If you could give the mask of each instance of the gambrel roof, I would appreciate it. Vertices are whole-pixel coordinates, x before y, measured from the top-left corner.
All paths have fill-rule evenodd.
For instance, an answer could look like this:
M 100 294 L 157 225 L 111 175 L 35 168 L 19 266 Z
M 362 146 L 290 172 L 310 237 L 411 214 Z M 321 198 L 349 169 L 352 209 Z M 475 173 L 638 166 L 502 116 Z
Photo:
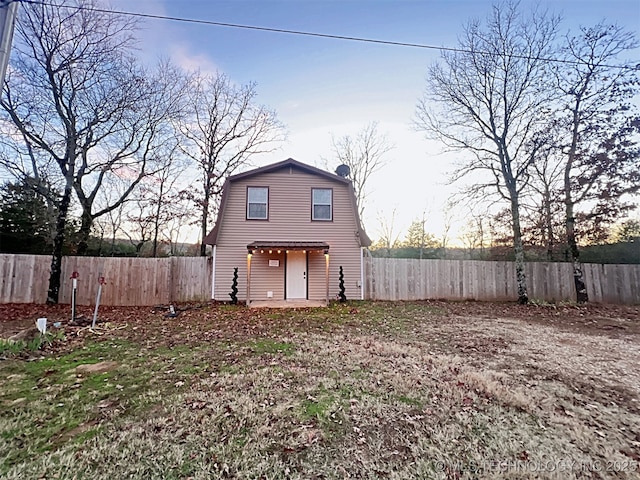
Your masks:
M 362 227 L 361 219 L 359 217 L 355 194 L 351 180 L 290 158 L 286 160 L 244 172 L 231 176 L 227 178 L 223 187 L 222 196 L 218 214 L 215 225 L 211 232 L 205 237 L 204 243 L 210 245 L 216 245 L 219 229 L 221 224 L 229 194 L 230 184 L 236 181 L 267 173 L 273 172 L 288 167 L 295 168 L 308 173 L 319 176 L 337 183 L 343 184 L 348 187 L 356 222 L 359 241 L 361 246 L 367 246 L 371 245 L 371 241 Z

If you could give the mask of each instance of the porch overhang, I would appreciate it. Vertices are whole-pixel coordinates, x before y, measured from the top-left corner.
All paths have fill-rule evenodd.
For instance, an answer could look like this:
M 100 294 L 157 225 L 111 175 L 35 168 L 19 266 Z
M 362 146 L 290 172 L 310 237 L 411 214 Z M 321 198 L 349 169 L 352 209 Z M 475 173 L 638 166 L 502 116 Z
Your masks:
M 246 301 L 247 306 L 252 306 L 251 295 L 251 273 L 252 259 L 253 255 L 258 254 L 271 253 L 276 250 L 279 253 L 293 251 L 316 252 L 323 253 L 325 260 L 325 305 L 329 305 L 329 244 L 325 242 L 297 241 L 255 241 L 247 245 L 247 278 Z M 295 306 L 299 302 L 286 302 L 285 305 L 290 306 Z
M 282 250 L 280 251 L 294 250 L 303 251 L 301 250 L 312 251 L 316 251 L 328 254 L 330 248 L 328 243 L 324 242 L 298 241 L 255 241 L 247 245 L 248 253 L 258 253 L 265 250 Z

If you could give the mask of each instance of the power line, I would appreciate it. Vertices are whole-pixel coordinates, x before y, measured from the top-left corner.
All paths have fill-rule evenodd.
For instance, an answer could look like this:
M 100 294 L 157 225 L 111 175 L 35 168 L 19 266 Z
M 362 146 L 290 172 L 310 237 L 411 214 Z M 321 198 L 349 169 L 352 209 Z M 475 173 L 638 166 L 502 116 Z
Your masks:
M 148 19 L 173 21 L 184 23 L 223 27 L 294 35 L 374 44 L 425 49 L 461 53 L 476 54 L 494 56 L 495 53 L 458 48 L 407 42 L 392 41 L 386 40 L 303 31 L 267 27 L 214 21 L 180 17 L 115 10 L 104 9 L 95 7 L 64 5 L 58 5 L 44 1 L 32 0 L 11 0 L 7 3 L 19 2 L 23 3 L 54 7 L 60 7 L 111 14 L 115 14 Z M 511 55 L 512 58 L 531 60 L 536 60 L 577 65 L 586 65 L 586 63 L 577 61 L 521 55 Z M 640 70 L 640 64 L 635 66 L 602 64 L 601 67 L 634 70 Z

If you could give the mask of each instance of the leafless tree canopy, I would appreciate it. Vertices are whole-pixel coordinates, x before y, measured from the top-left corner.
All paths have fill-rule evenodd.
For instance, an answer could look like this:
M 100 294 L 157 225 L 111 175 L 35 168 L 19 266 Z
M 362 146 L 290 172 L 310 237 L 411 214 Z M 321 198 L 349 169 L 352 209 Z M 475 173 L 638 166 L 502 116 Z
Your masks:
M 520 227 L 520 194 L 526 186 L 538 143 L 536 138 L 543 122 L 550 97 L 548 64 L 544 59 L 551 57 L 559 19 L 534 10 L 529 16 L 522 16 L 515 2 L 495 4 L 484 26 L 476 20 L 468 23 L 459 42 L 460 52 L 442 52 L 442 60 L 429 69 L 427 90 L 417 109 L 417 126 L 452 149 L 463 153 L 468 158 L 453 175 L 456 180 L 472 172 L 488 173 L 485 183 L 478 184 L 477 188 L 492 188 L 510 203 L 513 223 L 519 298 L 524 304 L 528 299 L 523 264 L 524 260 Z
M 582 28 L 578 34 L 556 39 L 559 19 L 536 11 L 526 18 L 521 16 L 517 2 L 497 3 L 485 27 L 473 21 L 466 28 L 459 46 L 466 52 L 443 52 L 441 61 L 430 69 L 426 94 L 418 106 L 418 126 L 453 150 L 464 152 L 466 159 L 452 175 L 457 180 L 471 173 L 488 175 L 474 185 L 475 194 L 492 191 L 510 203 L 516 264 L 522 259 L 522 240 L 521 215 L 525 217 L 527 234 L 538 234 L 546 245 L 548 258 L 552 258 L 556 243 L 566 244 L 574 262 L 577 301 L 587 301 L 587 296 L 578 259 L 578 225 L 583 222 L 583 231 L 596 235 L 604 231 L 603 226 L 634 206 L 623 198 L 640 190 L 640 157 L 637 142 L 640 119 L 632 100 L 638 92 L 638 72 L 631 64 L 622 62 L 620 55 L 638 46 L 637 37 L 619 27 L 601 24 Z M 526 279 L 518 277 L 521 293 L 526 293 Z M 581 203 L 587 205 L 586 211 L 576 208 Z
M 187 96 L 187 115 L 181 125 L 180 131 L 186 140 L 183 146 L 183 151 L 195 164 L 200 172 L 200 184 L 197 192 L 191 190 L 191 196 L 201 211 L 201 239 L 208 233 L 211 217 L 215 214 L 224 182 L 227 177 L 249 163 L 254 155 L 273 151 L 285 137 L 283 124 L 278 120 L 275 112 L 256 103 L 256 86 L 253 82 L 243 86 L 237 86 L 225 75 L 208 76 L 197 74 L 192 78 Z M 205 245 L 201 244 L 201 255 L 205 254 Z
M 623 63 L 619 57 L 639 45 L 637 37 L 617 26 L 600 24 L 590 28 L 581 28 L 579 35 L 566 35 L 562 52 L 568 63 L 555 67 L 556 88 L 562 93 L 561 102 L 556 111 L 555 126 L 560 133 L 556 147 L 557 160 L 563 171 L 563 189 L 566 214 L 567 241 L 573 258 L 577 260 L 578 256 L 576 227 L 578 214 L 575 207 L 584 202 L 592 203 L 590 214 L 582 215 L 583 220 L 596 219 L 589 229 L 597 229 L 598 223 L 608 223 L 633 206 L 623 201 L 624 195 L 637 192 L 640 187 L 640 156 L 636 138 L 640 130 L 640 115 L 632 103 L 634 96 L 638 94 L 640 78 L 636 69 L 629 62 Z M 612 63 L 629 68 L 611 68 Z
M 397 225 L 395 225 L 397 209 L 393 208 L 390 215 L 378 210 L 377 217 L 379 228 L 379 239 L 373 247 L 377 249 L 385 249 L 387 256 L 390 256 L 391 249 L 396 247 L 399 245 L 400 233 L 397 229 Z
M 549 66 L 543 59 L 551 56 L 558 19 L 535 11 L 530 17 L 523 18 L 514 2 L 495 5 L 485 27 L 477 21 L 468 23 L 458 46 L 466 52 L 442 52 L 442 61 L 429 68 L 427 89 L 417 108 L 417 127 L 453 150 L 465 153 L 472 157 L 454 174 L 457 179 L 472 171 L 483 170 L 490 173 L 491 182 L 505 199 L 510 199 L 509 187 L 521 192 L 532 160 L 530 153 L 532 141 L 541 128 L 548 114 L 550 95 Z
M 156 72 L 150 72 L 139 66 L 133 54 L 135 24 L 130 18 L 99 11 L 73 8 L 81 3 L 83 7 L 99 5 L 93 1 L 59 0 L 48 4 L 24 4 L 20 11 L 16 32 L 14 60 L 5 84 L 1 104 L 5 114 L 4 119 L 12 131 L 3 143 L 2 158 L 4 167 L 18 177 L 32 177 L 39 192 L 57 201 L 59 212 L 50 283 L 49 300 L 56 303 L 59 286 L 59 268 L 65 223 L 74 192 L 82 211 L 78 254 L 84 254 L 94 219 L 119 207 L 144 177 L 153 171 L 155 151 L 166 133 L 165 124 L 178 113 L 179 85 L 173 69 L 166 65 Z M 117 198 L 95 211 L 96 200 L 109 176 L 127 177 L 128 185 Z M 61 195 L 42 187 L 51 184 Z
M 394 148 L 387 136 L 378 132 L 378 125 L 376 121 L 367 125 L 354 137 L 347 135 L 338 138 L 332 137 L 333 151 L 339 163 L 347 165 L 350 169 L 350 177 L 354 188 L 359 214 L 362 219 L 365 206 L 365 201 L 368 193 L 366 189 L 370 176 L 385 164 L 384 155 Z

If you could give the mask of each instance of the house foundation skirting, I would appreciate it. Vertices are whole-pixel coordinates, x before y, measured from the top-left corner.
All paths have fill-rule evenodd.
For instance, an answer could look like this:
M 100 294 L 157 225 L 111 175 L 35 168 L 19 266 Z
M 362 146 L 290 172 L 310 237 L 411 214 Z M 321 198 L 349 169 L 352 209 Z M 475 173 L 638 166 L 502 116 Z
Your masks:
M 306 308 L 325 307 L 329 304 L 323 300 L 256 300 L 250 302 L 249 307 L 252 308 Z

